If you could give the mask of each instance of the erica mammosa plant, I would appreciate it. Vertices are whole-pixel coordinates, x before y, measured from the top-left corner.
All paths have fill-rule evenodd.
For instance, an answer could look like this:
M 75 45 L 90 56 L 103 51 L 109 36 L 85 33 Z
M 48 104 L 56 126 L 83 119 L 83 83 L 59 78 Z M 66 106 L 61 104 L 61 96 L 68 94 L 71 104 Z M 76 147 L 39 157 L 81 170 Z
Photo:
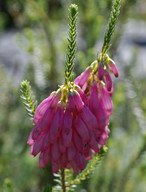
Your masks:
M 110 131 L 108 127 L 109 123 L 109 118 L 112 114 L 113 110 L 113 105 L 111 97 L 113 93 L 113 86 L 110 73 L 113 73 L 115 77 L 118 77 L 118 71 L 115 62 L 108 56 L 107 51 L 109 49 L 111 37 L 113 33 L 116 21 L 119 13 L 120 5 L 120 0 L 114 1 L 108 26 L 105 34 L 103 46 L 101 54 L 85 70 L 81 75 L 76 78 L 74 82 L 70 81 L 70 77 L 73 67 L 76 48 L 76 38 L 77 34 L 76 29 L 77 15 L 78 9 L 77 5 L 73 4 L 69 7 L 68 49 L 65 64 L 65 81 L 64 85 L 61 85 L 58 90 L 54 91 L 44 100 L 40 104 L 37 108 L 34 106 L 35 102 L 31 92 L 29 82 L 25 81 L 21 82 L 22 97 L 29 112 L 33 118 L 34 128 L 30 134 L 28 141 L 28 143 L 31 147 L 31 155 L 35 156 L 39 153 L 39 166 L 43 167 L 48 164 L 51 163 L 53 173 L 60 173 L 57 175 L 60 180 L 60 185 L 52 190 L 57 191 L 70 191 L 71 187 L 77 184 L 91 172 L 105 150 L 106 149 L 102 147 L 106 145 L 106 140 L 109 136 Z M 72 169 L 74 174 L 78 174 L 75 179 L 68 179 L 71 173 Z

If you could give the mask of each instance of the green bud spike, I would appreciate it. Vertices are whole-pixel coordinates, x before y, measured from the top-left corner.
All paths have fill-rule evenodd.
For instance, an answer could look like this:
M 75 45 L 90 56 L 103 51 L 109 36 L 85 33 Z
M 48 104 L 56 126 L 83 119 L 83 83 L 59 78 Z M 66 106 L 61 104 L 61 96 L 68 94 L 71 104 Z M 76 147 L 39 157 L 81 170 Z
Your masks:
M 115 26 L 118 16 L 120 12 L 120 6 L 121 6 L 120 4 L 121 0 L 114 0 L 113 3 L 112 9 L 108 25 L 107 26 L 104 38 L 104 41 L 102 49 L 102 54 L 107 53 L 105 52 L 109 49 L 110 45 L 111 38 L 113 34 Z
M 29 81 L 25 80 L 26 81 L 22 81 L 21 84 L 21 93 L 22 93 L 21 97 L 25 106 L 26 110 L 28 113 L 28 114 L 31 118 L 32 119 L 34 115 L 36 110 L 37 102 L 35 101 L 35 97 L 33 95 Z
M 76 44 L 76 38 L 77 34 L 76 23 L 77 19 L 78 9 L 77 5 L 73 4 L 71 4 L 69 8 L 69 16 L 68 33 L 68 46 L 66 59 L 65 64 L 65 84 L 69 84 L 68 83 L 71 73 L 72 69 L 73 69 L 73 65 L 75 56 Z

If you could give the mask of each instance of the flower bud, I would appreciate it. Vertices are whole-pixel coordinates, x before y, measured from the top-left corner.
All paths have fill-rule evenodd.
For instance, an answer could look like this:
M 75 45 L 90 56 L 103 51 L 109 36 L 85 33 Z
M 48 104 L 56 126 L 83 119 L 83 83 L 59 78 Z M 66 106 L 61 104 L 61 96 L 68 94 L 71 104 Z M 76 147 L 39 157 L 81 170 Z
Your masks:
M 100 62 L 98 69 L 98 76 L 99 80 L 103 80 L 104 74 L 105 73 L 104 70 L 104 65 L 101 63 Z
M 108 71 L 106 71 L 105 76 L 105 84 L 108 92 L 110 92 L 113 86 L 112 80 Z
M 82 88 L 87 81 L 90 75 L 91 69 L 92 68 L 88 67 L 87 68 L 81 75 L 76 78 L 74 82 L 75 84 L 80 86 Z
M 115 63 L 112 59 L 110 59 L 108 65 L 108 66 L 110 70 L 114 75 L 115 77 L 119 77 L 117 76 L 119 75 L 117 67 Z

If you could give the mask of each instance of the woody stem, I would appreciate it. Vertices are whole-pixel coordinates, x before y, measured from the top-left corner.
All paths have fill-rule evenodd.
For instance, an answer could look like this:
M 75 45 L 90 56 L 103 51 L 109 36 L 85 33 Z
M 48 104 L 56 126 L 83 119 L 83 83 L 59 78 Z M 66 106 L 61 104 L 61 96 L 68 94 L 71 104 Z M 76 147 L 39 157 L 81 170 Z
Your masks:
M 62 191 L 65 192 L 66 192 L 65 179 L 65 171 L 62 167 L 61 172 L 61 177 L 62 187 Z

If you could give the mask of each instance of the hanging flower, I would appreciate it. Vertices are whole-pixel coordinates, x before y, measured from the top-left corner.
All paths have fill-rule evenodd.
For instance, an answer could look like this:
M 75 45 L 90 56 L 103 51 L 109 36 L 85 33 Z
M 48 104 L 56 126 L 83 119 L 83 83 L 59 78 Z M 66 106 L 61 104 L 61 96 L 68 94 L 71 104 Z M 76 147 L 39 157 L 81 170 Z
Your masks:
M 69 86 L 65 85 L 61 87 L 55 92 L 51 93 L 49 97 L 42 101 L 42 102 L 38 107 L 34 116 L 33 122 L 36 124 L 30 135 L 28 140 L 28 144 L 31 145 L 31 155 L 35 156 L 40 152 L 39 159 L 39 166 L 43 167 L 51 161 L 52 167 L 53 172 L 58 172 L 59 168 L 72 168 L 76 174 L 77 173 L 85 168 L 85 161 L 92 158 L 92 153 L 98 153 L 100 150 L 100 144 L 101 146 L 105 145 L 104 139 L 107 138 L 108 130 L 103 130 L 101 121 L 102 115 L 98 120 L 95 116 L 103 110 L 104 115 L 104 109 L 109 107 L 105 105 L 100 109 L 94 113 L 89 109 L 90 101 L 80 87 L 70 82 Z M 103 90 L 103 94 L 106 99 L 106 96 Z M 109 114 L 111 113 L 109 108 Z M 99 103 L 103 101 L 101 100 Z
M 86 96 L 86 103 L 88 103 L 89 110 L 93 113 L 96 118 L 97 121 L 97 125 L 94 131 L 94 136 L 95 134 L 96 140 L 102 147 L 103 146 L 107 143 L 105 141 L 108 137 L 109 132 L 110 132 L 108 128 L 109 122 L 109 118 L 112 114 L 113 110 L 113 105 L 112 101 L 111 96 L 113 92 L 113 84 L 109 72 L 110 71 L 116 76 L 114 77 L 118 77 L 118 71 L 116 66 L 113 60 L 112 60 L 106 55 L 105 60 L 101 59 L 101 61 L 100 62 L 94 61 L 81 75 L 76 78 L 74 82 L 83 90 Z

